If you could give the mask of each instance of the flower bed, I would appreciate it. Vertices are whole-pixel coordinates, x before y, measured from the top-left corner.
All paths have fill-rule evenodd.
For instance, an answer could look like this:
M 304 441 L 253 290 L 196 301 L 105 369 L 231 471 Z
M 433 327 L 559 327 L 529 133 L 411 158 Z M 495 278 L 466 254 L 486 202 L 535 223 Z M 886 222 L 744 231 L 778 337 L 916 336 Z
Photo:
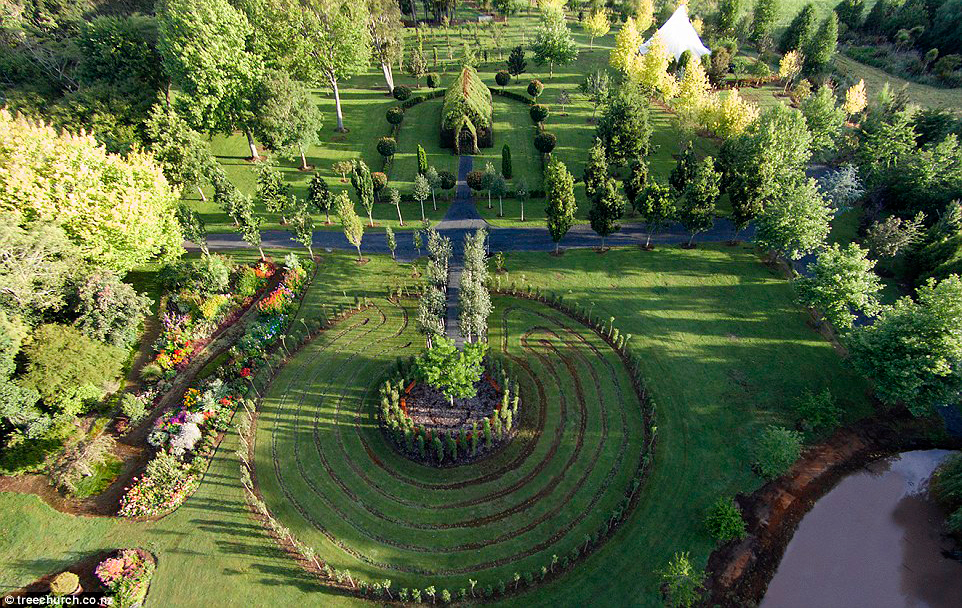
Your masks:
M 98 578 L 111 595 L 114 601 L 111 605 L 121 608 L 128 608 L 142 605 L 145 600 L 151 579 L 156 567 L 155 558 L 144 549 L 121 549 L 115 555 L 104 560 L 96 567 L 95 572 Z
M 286 259 L 283 278 L 277 288 L 262 302 L 270 302 L 264 306 L 258 305 L 258 318 L 248 325 L 244 334 L 230 352 L 229 358 L 211 375 L 186 391 L 180 404 L 157 419 L 147 441 L 157 451 L 143 475 L 135 478 L 120 502 L 119 515 L 126 517 L 158 517 L 175 509 L 194 491 L 207 468 L 221 433 L 227 430 L 235 410 L 252 388 L 252 377 L 256 370 L 267 362 L 269 348 L 292 320 L 298 308 L 299 299 L 308 283 L 307 279 L 313 268 L 313 261 L 300 262 L 292 255 Z
M 453 406 L 438 389 L 409 379 L 411 362 L 398 362 L 398 372 L 381 386 L 379 419 L 386 433 L 396 447 L 407 456 L 424 463 L 436 465 L 453 465 L 472 461 L 501 445 L 513 436 L 521 404 L 517 383 L 511 381 L 499 361 L 487 360 L 485 374 L 475 383 L 476 393 L 473 397 L 453 399 Z

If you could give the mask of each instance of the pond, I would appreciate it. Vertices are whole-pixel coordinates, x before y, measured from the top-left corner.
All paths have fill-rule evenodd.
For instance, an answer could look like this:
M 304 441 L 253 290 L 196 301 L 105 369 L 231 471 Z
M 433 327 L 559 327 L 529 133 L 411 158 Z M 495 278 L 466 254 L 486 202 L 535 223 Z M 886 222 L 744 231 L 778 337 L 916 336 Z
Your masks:
M 953 544 L 940 534 L 944 513 L 928 496 L 927 483 L 938 464 L 952 452 L 942 450 L 925 450 L 908 452 L 872 463 L 846 477 L 805 515 L 791 541 L 761 604 L 761 608 L 815 608 L 869 606 L 873 608 L 904 607 L 962 607 L 962 563 L 942 555 Z

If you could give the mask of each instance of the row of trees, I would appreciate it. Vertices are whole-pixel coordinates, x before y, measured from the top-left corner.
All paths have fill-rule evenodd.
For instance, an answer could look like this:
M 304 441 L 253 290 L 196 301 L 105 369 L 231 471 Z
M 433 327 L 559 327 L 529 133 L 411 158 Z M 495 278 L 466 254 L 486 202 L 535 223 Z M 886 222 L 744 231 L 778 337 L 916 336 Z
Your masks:
M 464 264 L 459 286 L 459 326 L 461 334 L 469 342 L 486 340 L 487 323 L 492 307 L 487 287 L 488 271 L 486 256 L 486 230 L 480 229 L 474 233 L 465 235 L 464 246 Z
M 425 279 L 426 284 L 419 303 L 417 318 L 418 332 L 425 336 L 426 344 L 430 349 L 434 341 L 445 334 L 446 302 L 449 262 L 452 252 L 452 245 L 449 238 L 441 235 L 431 228 L 427 233 L 427 241 L 428 259 L 426 264 Z

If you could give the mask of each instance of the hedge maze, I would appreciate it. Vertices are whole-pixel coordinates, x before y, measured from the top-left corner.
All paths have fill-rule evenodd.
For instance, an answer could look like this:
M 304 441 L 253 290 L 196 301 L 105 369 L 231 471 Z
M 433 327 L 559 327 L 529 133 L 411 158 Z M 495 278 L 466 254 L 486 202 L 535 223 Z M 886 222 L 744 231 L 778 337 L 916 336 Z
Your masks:
M 523 402 L 516 437 L 489 456 L 467 464 L 441 469 L 420 464 L 401 455 L 378 427 L 379 387 L 392 371 L 397 357 L 419 352 L 424 342 L 414 329 L 415 302 L 379 299 L 325 331 L 294 355 L 265 393 L 257 423 L 256 476 L 262 495 L 274 515 L 317 552 L 318 558 L 335 570 L 349 570 L 357 580 L 392 581 L 393 589 L 449 590 L 453 598 L 476 582 L 475 596 L 515 592 L 576 567 L 581 557 L 598 547 L 629 510 L 650 459 L 645 407 L 622 357 L 601 334 L 563 312 L 536 301 L 496 295 L 489 330 L 491 353 L 506 360 L 519 384 Z

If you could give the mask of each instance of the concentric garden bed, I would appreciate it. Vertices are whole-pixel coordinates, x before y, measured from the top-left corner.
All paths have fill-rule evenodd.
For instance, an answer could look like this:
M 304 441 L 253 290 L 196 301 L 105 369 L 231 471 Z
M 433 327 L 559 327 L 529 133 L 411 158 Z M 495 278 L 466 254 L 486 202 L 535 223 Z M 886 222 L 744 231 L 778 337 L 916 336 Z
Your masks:
M 509 385 L 509 377 L 500 361 L 488 359 L 482 377 L 474 383 L 474 397 L 448 399 L 440 389 L 412 379 L 414 359 L 398 360 L 396 373 L 380 387 L 380 423 L 389 440 L 406 456 L 426 464 L 445 466 L 459 465 L 474 461 L 491 453 L 514 436 L 517 428 L 514 423 L 520 414 L 520 400 L 517 384 Z
M 477 581 L 474 597 L 500 597 L 577 567 L 580 559 L 603 544 L 631 507 L 650 459 L 649 412 L 639 383 L 626 368 L 628 358 L 614 348 L 607 337 L 560 310 L 531 300 L 495 295 L 489 329 L 490 356 L 502 359 L 516 374 L 523 407 L 515 424 L 517 437 L 489 456 L 464 466 L 440 468 L 415 462 L 397 451 L 379 425 L 380 390 L 398 358 L 418 354 L 423 346 L 414 324 L 415 303 L 378 300 L 325 331 L 294 355 L 265 393 L 256 424 L 255 479 L 268 508 L 304 545 L 314 548 L 321 563 L 342 574 L 324 582 L 347 588 L 362 581 L 391 581 L 391 597 L 412 597 L 414 588 L 428 602 L 432 586 L 440 602 L 446 589 L 454 599 L 471 593 L 471 580 Z

